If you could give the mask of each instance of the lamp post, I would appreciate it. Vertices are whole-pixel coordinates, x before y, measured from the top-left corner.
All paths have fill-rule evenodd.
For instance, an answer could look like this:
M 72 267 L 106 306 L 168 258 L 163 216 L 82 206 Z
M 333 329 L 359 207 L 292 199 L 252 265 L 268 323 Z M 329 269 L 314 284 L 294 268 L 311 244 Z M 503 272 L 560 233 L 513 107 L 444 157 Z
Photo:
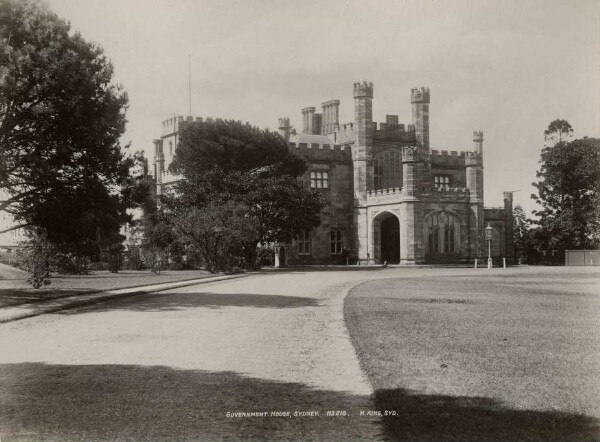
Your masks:
M 488 264 L 487 268 L 489 269 L 492 268 L 491 249 L 491 243 L 493 236 L 492 231 L 493 233 L 493 228 L 491 227 L 489 223 L 488 222 L 488 226 L 484 229 L 485 233 L 485 238 L 488 243 Z

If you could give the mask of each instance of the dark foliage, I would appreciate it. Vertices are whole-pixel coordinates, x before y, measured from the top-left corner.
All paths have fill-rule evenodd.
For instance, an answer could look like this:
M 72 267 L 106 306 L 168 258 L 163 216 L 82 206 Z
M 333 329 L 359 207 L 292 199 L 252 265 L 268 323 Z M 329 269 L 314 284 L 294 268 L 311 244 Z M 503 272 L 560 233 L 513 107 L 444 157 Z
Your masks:
M 185 178 L 176 185 L 174 194 L 163 198 L 163 202 L 176 219 L 185 219 L 185 212 L 191 209 L 223 208 L 232 203 L 244 208 L 246 223 L 255 227 L 255 234 L 249 237 L 248 231 L 236 236 L 238 241 L 237 252 L 243 254 L 245 265 L 250 268 L 257 264 L 256 247 L 258 243 L 287 242 L 294 236 L 319 224 L 319 211 L 324 206 L 320 194 L 304 186 L 299 179 L 307 169 L 304 160 L 290 152 L 284 140 L 277 134 L 233 121 L 218 121 L 208 123 L 197 122 L 184 124 L 181 129 L 180 142 L 171 168 L 172 172 L 180 174 Z M 202 229 L 206 234 L 208 225 L 203 225 Z
M 600 243 L 600 139 L 584 138 L 574 140 L 570 142 L 560 141 L 553 146 L 543 149 L 540 162 L 541 166 L 537 174 L 539 181 L 532 183 L 539 193 L 531 195 L 543 209 L 533 212 L 539 216 L 539 224 L 548 240 L 546 248 L 563 249 L 595 249 Z
M 128 220 L 126 209 L 136 198 L 136 191 L 118 192 L 122 188 L 129 188 L 134 184 L 128 175 L 134 160 L 124 156 L 119 140 L 125 129 L 127 97 L 120 87 L 112 84 L 113 68 L 99 47 L 86 41 L 77 33 L 71 33 L 69 25 L 37 1 L 0 0 L 0 189 L 6 196 L 0 204 L 0 210 L 11 214 L 19 223 L 12 228 L 26 227 L 46 232 L 48 239 L 67 255 L 91 258 L 114 249 L 121 239 L 118 234 L 120 226 Z

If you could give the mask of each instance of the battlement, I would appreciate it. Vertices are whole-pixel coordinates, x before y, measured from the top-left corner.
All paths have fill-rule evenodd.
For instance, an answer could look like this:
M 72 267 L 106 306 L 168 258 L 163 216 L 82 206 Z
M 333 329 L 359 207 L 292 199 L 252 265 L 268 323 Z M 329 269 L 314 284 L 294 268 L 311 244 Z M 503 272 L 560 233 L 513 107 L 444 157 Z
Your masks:
M 428 87 L 420 87 L 418 88 L 412 88 L 411 91 L 411 103 L 430 103 L 430 91 Z
M 282 129 L 286 129 L 290 127 L 290 121 L 289 117 L 280 117 L 278 120 L 278 128 Z
M 220 118 L 216 118 L 208 117 L 205 120 L 201 117 L 186 116 L 185 118 L 181 115 L 177 115 L 173 117 L 163 121 L 162 124 L 162 130 L 163 128 L 162 136 L 164 136 L 178 132 L 182 124 L 196 122 L 213 122 L 215 121 L 220 122 L 224 120 Z
M 360 82 L 354 82 L 354 98 L 362 98 L 364 97 L 373 98 L 373 83 L 368 81 L 364 81 Z
M 347 123 L 340 125 L 336 128 L 335 133 L 332 134 L 336 144 L 342 144 L 353 143 L 356 138 L 356 128 L 354 123 Z
M 444 201 L 448 202 L 455 201 L 468 201 L 470 193 L 470 190 L 467 188 L 456 188 L 434 187 L 430 187 L 426 188 L 421 188 L 421 196 L 425 199 L 436 201 Z
M 466 151 L 456 151 L 452 150 L 449 154 L 448 150 L 431 150 L 431 156 L 442 157 L 464 157 L 468 154 L 474 154 L 474 152 Z
M 316 110 L 316 108 L 311 106 L 312 107 L 307 107 L 301 110 L 302 114 L 309 113 L 314 113 Z
M 460 167 L 465 165 L 469 154 L 473 154 L 473 152 L 465 151 L 431 150 L 430 157 L 429 156 L 432 166 L 447 166 Z
M 351 148 L 347 145 L 312 143 L 301 143 L 289 142 L 288 144 L 290 151 L 300 156 L 309 161 L 350 162 L 352 159 Z
M 374 196 L 393 195 L 397 195 L 401 194 L 402 190 L 402 187 L 394 187 L 392 188 L 381 189 L 369 190 L 367 191 L 368 196 Z
M 367 204 L 372 205 L 395 204 L 400 202 L 407 197 L 402 187 L 394 187 L 392 188 L 369 190 L 367 192 Z
M 314 143 L 301 143 L 289 142 L 288 145 L 290 148 L 299 149 L 312 149 L 324 151 L 339 151 L 345 153 L 350 153 L 350 148 L 346 145 Z
M 476 142 L 482 142 L 483 140 L 483 131 L 474 131 L 473 136 L 473 141 Z
M 415 143 L 415 127 L 411 124 L 406 125 L 402 124 L 398 124 L 398 118 L 394 115 L 386 115 L 386 122 L 377 123 L 373 121 L 372 125 L 375 139 L 393 141 L 398 141 L 408 143 Z

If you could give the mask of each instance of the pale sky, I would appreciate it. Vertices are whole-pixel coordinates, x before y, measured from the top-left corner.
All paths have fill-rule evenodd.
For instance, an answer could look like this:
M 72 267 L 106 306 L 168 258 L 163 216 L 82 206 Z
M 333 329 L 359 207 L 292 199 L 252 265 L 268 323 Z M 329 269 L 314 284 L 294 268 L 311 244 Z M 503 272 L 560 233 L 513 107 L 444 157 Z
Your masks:
M 430 120 L 431 149 L 472 150 L 472 131 L 484 130 L 485 206 L 502 206 L 502 190 L 517 190 L 514 203 L 523 205 L 528 211 L 536 207 L 530 198 L 546 126 L 556 118 L 569 120 L 577 137 L 600 137 L 600 0 L 539 1 L 461 1 L 235 0 L 47 0 L 52 10 L 65 19 L 88 40 L 101 45 L 115 66 L 115 79 L 129 93 L 128 128 L 123 141 L 132 143 L 131 151 L 145 149 L 152 160 L 152 140 L 161 135 L 161 122 L 175 114 L 188 115 L 188 56 L 191 56 L 192 108 L 193 116 L 229 118 L 276 130 L 279 116 L 289 116 L 293 125 L 301 129 L 301 107 L 316 106 L 319 113 L 322 101 L 341 99 L 340 123 L 354 121 L 352 87 L 354 81 L 367 80 L 374 82 L 374 121 L 383 122 L 386 114 L 398 114 L 401 123 L 411 124 L 410 87 L 429 86 L 431 91 Z

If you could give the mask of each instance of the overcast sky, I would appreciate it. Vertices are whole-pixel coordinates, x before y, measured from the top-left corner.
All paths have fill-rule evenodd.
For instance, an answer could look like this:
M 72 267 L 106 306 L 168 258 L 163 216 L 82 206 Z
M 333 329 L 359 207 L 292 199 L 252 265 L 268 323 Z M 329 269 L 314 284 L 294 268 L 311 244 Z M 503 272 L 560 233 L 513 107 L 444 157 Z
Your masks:
M 536 207 L 529 197 L 543 143 L 543 131 L 556 117 L 569 120 L 577 137 L 589 136 L 600 137 L 600 0 L 491 1 L 401 1 L 167 0 L 47 0 L 52 10 L 65 19 L 87 39 L 101 45 L 115 66 L 115 81 L 122 84 L 129 94 L 128 129 L 123 141 L 132 143 L 132 150 L 152 151 L 152 140 L 161 135 L 161 122 L 175 114 L 188 115 L 188 60 L 191 55 L 192 115 L 232 118 L 275 130 L 278 116 L 289 116 L 294 127 L 301 128 L 300 109 L 332 99 L 341 99 L 340 123 L 353 121 L 352 83 L 361 79 L 374 82 L 374 121 L 385 121 L 385 114 L 398 114 L 401 123 L 411 124 L 410 87 L 427 86 L 431 89 L 430 124 L 432 149 L 471 150 L 473 130 L 484 130 L 485 206 L 501 206 L 503 190 L 519 190 L 514 200 L 530 210 Z

